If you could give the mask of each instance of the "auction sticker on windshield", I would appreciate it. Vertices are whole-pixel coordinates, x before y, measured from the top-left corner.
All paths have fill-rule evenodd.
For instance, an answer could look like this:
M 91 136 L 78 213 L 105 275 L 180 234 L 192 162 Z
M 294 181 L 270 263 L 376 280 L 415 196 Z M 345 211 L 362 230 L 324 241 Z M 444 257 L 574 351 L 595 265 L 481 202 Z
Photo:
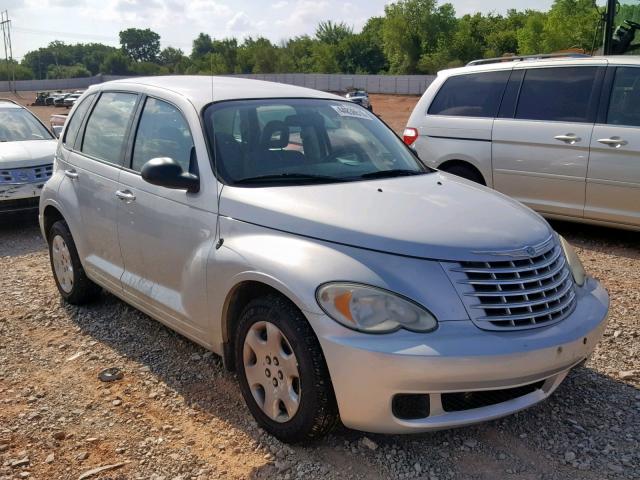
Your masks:
M 340 116 L 345 117 L 352 117 L 364 119 L 368 120 L 372 120 L 371 114 L 362 108 L 348 105 L 330 105 Z

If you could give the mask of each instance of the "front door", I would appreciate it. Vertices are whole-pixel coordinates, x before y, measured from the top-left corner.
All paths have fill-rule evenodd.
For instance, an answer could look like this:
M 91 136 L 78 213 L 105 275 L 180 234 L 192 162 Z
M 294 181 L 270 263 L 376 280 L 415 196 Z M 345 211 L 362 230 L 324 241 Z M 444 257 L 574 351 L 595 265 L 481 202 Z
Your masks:
M 595 125 L 591 143 L 591 151 L 587 179 L 585 218 L 625 224 L 640 227 L 640 67 L 616 67 L 609 104 L 601 123 Z
M 206 310 L 206 261 L 215 241 L 216 214 L 215 193 L 203 187 L 199 194 L 152 185 L 141 178 L 140 171 L 148 160 L 159 157 L 169 157 L 179 163 L 186 172 L 197 173 L 198 169 L 193 138 L 188 123 L 177 107 L 163 101 L 148 96 L 141 112 L 129 162 L 119 178 L 120 204 L 118 221 L 119 239 L 125 267 L 122 279 L 125 294 L 132 303 L 187 335 L 197 338 L 204 338 L 209 316 Z M 210 198 L 211 204 L 205 202 Z
M 82 233 L 77 237 L 81 238 L 83 264 L 89 275 L 116 292 L 121 289 L 120 279 L 123 269 L 123 262 L 118 241 L 117 226 L 117 210 L 119 205 L 116 196 L 128 129 L 128 125 L 132 119 L 138 97 L 135 93 L 103 92 L 89 115 L 83 135 L 74 138 L 74 147 L 65 155 L 68 165 L 64 166 L 68 183 L 75 191 L 74 199 L 78 202 L 74 207 L 80 211 Z M 74 125 L 70 124 L 65 135 L 71 134 Z M 71 139 L 65 137 L 65 141 L 70 145 Z
M 591 64 L 584 66 L 529 68 L 525 72 L 513 118 L 497 118 L 494 123 L 492 138 L 492 158 L 494 174 L 494 188 L 520 201 L 542 213 L 582 217 L 585 203 L 585 185 L 589 156 L 589 149 L 604 67 Z

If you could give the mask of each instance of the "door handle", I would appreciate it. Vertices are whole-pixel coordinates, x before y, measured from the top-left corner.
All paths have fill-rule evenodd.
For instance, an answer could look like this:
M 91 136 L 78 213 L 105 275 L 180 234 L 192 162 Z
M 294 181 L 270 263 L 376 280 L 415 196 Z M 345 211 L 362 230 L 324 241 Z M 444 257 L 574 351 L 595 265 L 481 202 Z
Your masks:
M 602 139 L 597 140 L 598 142 L 609 146 L 614 148 L 618 148 L 620 147 L 628 144 L 628 142 L 616 136 L 617 137 L 613 137 Z
M 581 138 L 577 137 L 576 135 L 572 133 L 567 133 L 569 134 L 555 136 L 554 139 L 573 145 L 577 142 L 581 141 Z
M 133 193 L 128 190 L 120 191 L 121 190 L 115 192 L 115 194 L 118 198 L 126 203 L 130 203 L 134 201 L 135 201 L 136 197 Z
M 78 178 L 78 174 L 75 170 L 71 169 L 64 171 L 65 176 L 66 176 L 71 179 L 76 179 Z

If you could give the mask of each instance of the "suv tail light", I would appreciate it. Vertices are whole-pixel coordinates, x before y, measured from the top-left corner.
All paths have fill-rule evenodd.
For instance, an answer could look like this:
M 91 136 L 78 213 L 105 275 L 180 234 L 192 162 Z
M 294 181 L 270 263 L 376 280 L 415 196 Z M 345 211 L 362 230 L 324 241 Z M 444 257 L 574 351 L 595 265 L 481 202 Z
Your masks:
M 404 132 L 403 133 L 403 140 L 405 144 L 409 146 L 413 144 L 417 139 L 418 137 L 418 133 L 417 129 L 413 128 L 405 128 Z

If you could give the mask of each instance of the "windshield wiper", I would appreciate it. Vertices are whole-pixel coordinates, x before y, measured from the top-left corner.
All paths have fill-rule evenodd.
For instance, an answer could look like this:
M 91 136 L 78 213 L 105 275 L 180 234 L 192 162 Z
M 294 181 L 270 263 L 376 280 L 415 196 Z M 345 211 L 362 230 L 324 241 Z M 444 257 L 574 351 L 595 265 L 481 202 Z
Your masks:
M 391 170 L 386 170 L 367 173 L 362 175 L 361 178 L 367 179 L 386 178 L 398 177 L 403 176 L 407 176 L 420 175 L 426 173 L 426 172 L 420 170 L 398 169 L 393 169 Z
M 251 177 L 244 178 L 234 181 L 235 184 L 245 184 L 278 181 L 295 181 L 319 183 L 326 183 L 343 182 L 346 180 L 336 177 L 319 175 L 298 173 L 284 173 L 280 174 L 274 174 Z

